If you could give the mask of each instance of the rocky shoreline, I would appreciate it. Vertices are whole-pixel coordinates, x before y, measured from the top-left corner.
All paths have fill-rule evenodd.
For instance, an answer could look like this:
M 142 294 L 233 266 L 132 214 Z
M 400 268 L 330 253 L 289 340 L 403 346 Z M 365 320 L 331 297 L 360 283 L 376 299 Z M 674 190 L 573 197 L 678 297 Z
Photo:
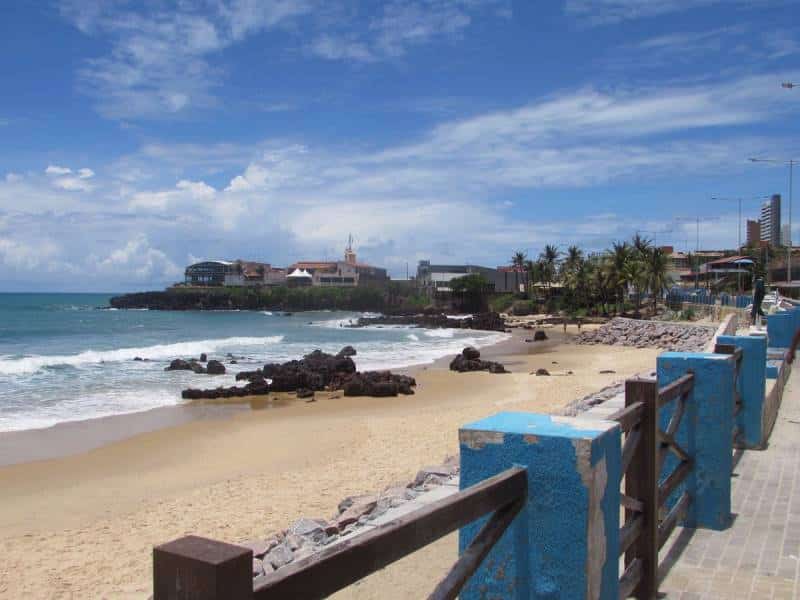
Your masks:
M 335 513 L 329 518 L 301 518 L 292 523 L 287 529 L 266 534 L 263 538 L 238 544 L 253 551 L 253 566 L 252 573 L 255 585 L 262 578 L 292 563 L 316 553 L 336 543 L 350 538 L 358 534 L 390 510 L 412 501 L 421 494 L 444 485 L 455 485 L 460 470 L 458 456 L 446 457 L 441 465 L 426 467 L 419 471 L 413 481 L 406 483 L 396 483 L 385 488 L 379 493 L 348 496 L 339 503 Z
M 507 328 L 504 319 L 496 312 L 479 313 L 463 318 L 454 318 L 440 312 L 427 312 L 418 314 L 384 315 L 376 317 L 362 317 L 349 327 L 386 326 L 409 326 L 429 328 L 446 328 L 467 329 L 506 332 Z
M 716 327 L 710 326 L 671 323 L 665 322 L 640 320 L 617 317 L 593 331 L 584 331 L 574 338 L 574 343 L 591 345 L 600 344 L 644 348 L 651 347 L 683 352 L 700 351 L 714 335 Z
M 351 346 L 347 346 L 334 356 L 317 349 L 301 358 L 283 363 L 268 363 L 258 370 L 238 372 L 236 376 L 236 381 L 247 381 L 246 385 L 203 389 L 191 388 L 183 390 L 182 398 L 190 400 L 242 397 L 268 394 L 272 392 L 295 392 L 298 397 L 313 400 L 316 391 L 342 391 L 345 396 L 391 397 L 414 394 L 415 378 L 405 375 L 394 374 L 389 371 L 370 371 L 358 372 L 352 357 L 357 355 L 356 349 Z M 199 372 L 211 372 L 207 369 L 200 371 L 196 371 L 197 367 L 202 368 L 197 362 L 175 359 L 167 369 L 186 368 Z M 210 367 L 212 362 L 218 361 L 208 361 Z

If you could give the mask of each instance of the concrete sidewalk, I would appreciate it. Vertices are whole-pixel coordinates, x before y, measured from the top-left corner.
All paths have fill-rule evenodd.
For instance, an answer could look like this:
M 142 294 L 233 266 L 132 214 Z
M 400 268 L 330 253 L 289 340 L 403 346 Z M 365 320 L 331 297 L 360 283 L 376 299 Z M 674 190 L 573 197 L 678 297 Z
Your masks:
M 667 573 L 659 589 L 669 598 L 682 599 L 785 599 L 800 598 L 799 568 L 800 562 L 800 368 L 795 368 L 789 378 L 768 448 L 763 451 L 738 451 L 734 458 L 734 473 L 732 483 L 732 508 L 735 518 L 733 526 L 725 531 L 694 530 L 677 528 L 660 554 L 662 571 Z

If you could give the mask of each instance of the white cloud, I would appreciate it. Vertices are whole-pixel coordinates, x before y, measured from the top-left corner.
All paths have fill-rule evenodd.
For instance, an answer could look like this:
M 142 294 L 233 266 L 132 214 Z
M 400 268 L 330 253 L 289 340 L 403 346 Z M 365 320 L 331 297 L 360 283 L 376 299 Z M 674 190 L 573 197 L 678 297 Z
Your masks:
M 208 107 L 214 104 L 213 89 L 219 82 L 219 72 L 208 61 L 208 56 L 225 48 L 251 34 L 276 27 L 297 16 L 308 13 L 312 3 L 301 0 L 220 0 L 212 4 L 216 9 L 201 17 L 189 3 L 179 3 L 176 7 L 142 10 L 134 4 L 126 5 L 77 1 L 63 1 L 61 13 L 87 35 L 107 36 L 111 41 L 111 54 L 87 61 L 79 74 L 83 89 L 97 98 L 97 109 L 105 116 L 115 118 L 157 117 L 180 113 L 191 107 Z
M 182 274 L 182 270 L 162 251 L 152 247 L 146 235 L 141 234 L 128 241 L 125 245 L 114 250 L 107 256 L 101 259 L 94 257 L 89 258 L 98 273 L 113 276 L 118 279 L 121 274 L 136 281 L 160 281 L 178 279 Z
M 351 21 L 343 21 L 340 28 L 332 32 L 329 28 L 317 34 L 308 47 L 311 53 L 328 60 L 351 60 L 359 62 L 369 62 L 403 56 L 412 47 L 439 41 L 458 39 L 476 18 L 507 18 L 511 16 L 510 2 L 506 0 L 450 0 L 446 2 L 439 0 L 393 0 L 383 4 L 378 14 L 371 17 L 363 27 L 354 28 Z
M 45 169 L 45 173 L 50 176 L 61 176 L 73 173 L 72 172 L 71 168 L 52 165 L 50 165 Z
M 569 15 L 577 18 L 589 25 L 600 25 L 617 23 L 628 20 L 661 16 L 665 14 L 707 7 L 720 4 L 746 8 L 756 8 L 772 3 L 791 3 L 793 0 L 728 0 L 565 0 L 565 12 Z
M 87 180 L 92 178 L 95 174 L 90 168 L 82 168 L 75 171 L 68 167 L 50 165 L 45 169 L 45 173 L 51 180 L 52 186 L 62 190 L 86 192 L 90 191 L 94 188 Z
M 0 264 L 17 270 L 24 271 L 43 268 L 52 271 L 57 269 L 56 259 L 60 252 L 60 247 L 50 239 L 39 239 L 34 243 L 0 237 Z
M 22 180 L 22 175 L 12 172 L 8 172 L 5 176 L 5 181 L 8 183 L 16 183 Z

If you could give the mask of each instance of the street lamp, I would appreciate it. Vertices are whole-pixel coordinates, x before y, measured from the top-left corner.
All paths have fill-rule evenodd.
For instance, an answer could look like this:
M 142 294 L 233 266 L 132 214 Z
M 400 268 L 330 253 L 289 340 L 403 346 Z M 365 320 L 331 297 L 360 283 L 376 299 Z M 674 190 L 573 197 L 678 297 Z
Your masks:
M 700 225 L 701 219 L 704 221 L 713 221 L 718 220 L 718 217 L 700 217 L 699 215 L 694 217 L 679 216 L 673 217 L 673 220 L 677 222 L 696 222 L 696 235 L 695 256 L 696 258 L 699 251 Z M 695 286 L 698 287 L 699 263 L 695 272 Z
M 755 158 L 751 157 L 749 160 L 755 163 L 764 163 L 783 164 L 789 166 L 789 210 L 788 214 L 789 218 L 789 243 L 787 247 L 787 285 L 791 284 L 792 279 L 791 275 L 792 229 L 792 211 L 793 189 L 793 167 L 798 161 L 795 159 L 775 159 Z

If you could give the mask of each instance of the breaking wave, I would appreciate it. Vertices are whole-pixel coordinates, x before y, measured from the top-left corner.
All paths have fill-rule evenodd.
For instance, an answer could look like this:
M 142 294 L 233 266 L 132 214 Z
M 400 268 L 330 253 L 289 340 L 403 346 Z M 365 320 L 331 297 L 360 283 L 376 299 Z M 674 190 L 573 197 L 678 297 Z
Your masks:
M 190 357 L 205 353 L 218 352 L 222 350 L 243 347 L 253 347 L 281 343 L 284 335 L 263 337 L 235 337 L 193 341 L 101 351 L 89 350 L 73 355 L 37 355 L 24 357 L 0 356 L 0 375 L 16 375 L 34 373 L 43 369 L 67 366 L 79 368 L 103 363 L 129 361 L 137 357 L 152 360 L 166 360 L 178 357 Z

